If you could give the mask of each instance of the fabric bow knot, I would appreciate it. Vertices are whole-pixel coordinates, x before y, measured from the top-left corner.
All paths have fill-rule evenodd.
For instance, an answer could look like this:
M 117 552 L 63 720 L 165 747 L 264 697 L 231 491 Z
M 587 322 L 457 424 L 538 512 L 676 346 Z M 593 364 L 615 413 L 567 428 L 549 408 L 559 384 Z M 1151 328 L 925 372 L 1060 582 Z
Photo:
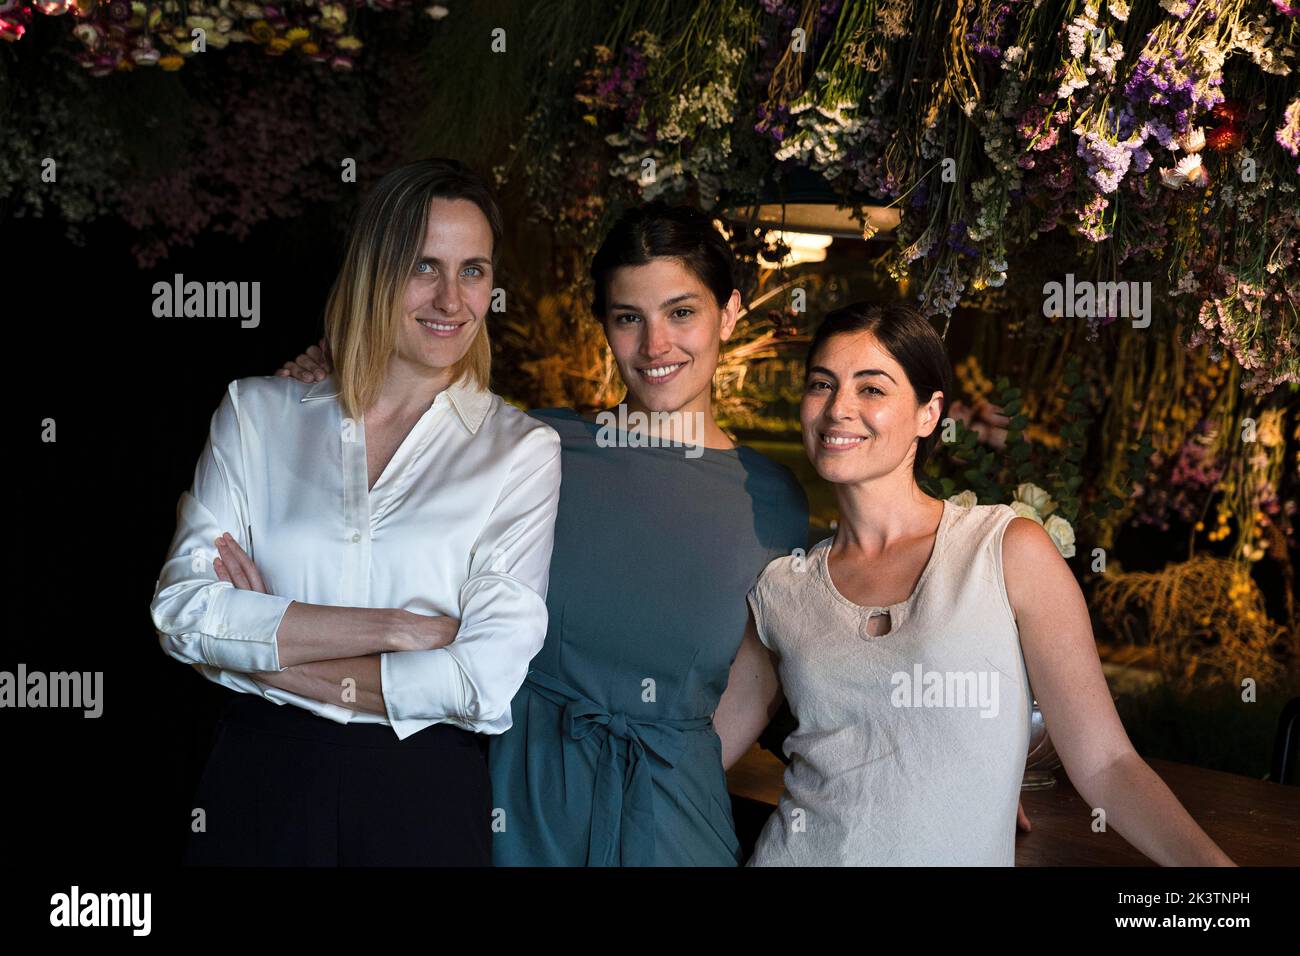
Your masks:
M 595 733 L 603 734 L 593 795 L 591 832 L 587 866 L 645 866 L 655 864 L 655 799 L 650 756 L 669 768 L 674 767 L 686 742 L 685 733 L 707 730 L 713 726 L 710 717 L 682 720 L 639 720 L 605 709 L 550 675 L 534 670 L 529 672 L 528 683 L 538 695 L 563 707 L 563 725 L 570 739 L 581 740 Z

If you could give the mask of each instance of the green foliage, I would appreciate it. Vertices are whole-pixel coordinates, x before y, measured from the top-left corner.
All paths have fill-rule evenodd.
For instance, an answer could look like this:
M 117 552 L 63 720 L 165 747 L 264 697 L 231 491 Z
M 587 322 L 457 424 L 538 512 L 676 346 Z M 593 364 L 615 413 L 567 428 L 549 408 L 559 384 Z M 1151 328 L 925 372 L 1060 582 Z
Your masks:
M 1060 432 L 1064 448 L 1051 476 L 1054 486 L 1052 493 L 1059 505 L 1059 510 L 1063 517 L 1073 525 L 1078 514 L 1081 492 L 1084 479 L 1081 468 L 1087 445 L 1087 434 L 1093 420 L 1089 386 L 1082 380 L 1079 357 L 1075 355 L 1068 360 L 1062 379 L 1065 402 L 1065 420 Z
M 1049 449 L 1025 437 L 1030 424 L 1021 388 L 1013 386 L 1005 375 L 997 379 L 988 400 L 1008 417 L 1005 445 L 1000 450 L 984 442 L 974 430 L 956 421 L 950 423 L 954 436 L 931 461 L 921 485 L 931 495 L 947 498 L 966 489 L 974 492 L 980 504 L 1010 503 L 1019 484 L 1036 483 L 1057 502 L 1055 513 L 1075 527 L 1084 480 L 1082 467 L 1093 416 L 1090 388 L 1082 381 L 1079 358 L 1071 357 L 1062 379 L 1066 409 L 1065 424 L 1060 428 L 1064 448 L 1053 458 Z

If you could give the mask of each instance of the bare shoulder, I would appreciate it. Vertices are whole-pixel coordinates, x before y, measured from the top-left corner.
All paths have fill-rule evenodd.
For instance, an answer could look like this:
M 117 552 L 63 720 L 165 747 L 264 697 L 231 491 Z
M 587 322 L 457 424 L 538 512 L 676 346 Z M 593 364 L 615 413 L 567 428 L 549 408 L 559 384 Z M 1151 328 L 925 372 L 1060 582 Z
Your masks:
M 1008 599 L 1017 616 L 1031 604 L 1054 603 L 1060 598 L 1064 589 L 1077 588 L 1073 574 L 1044 527 L 1031 519 L 1018 516 L 1008 523 L 1002 541 L 1002 555 L 1004 579 Z
M 1028 518 L 1017 516 L 1008 523 L 1002 542 L 1004 564 L 1011 562 L 1023 563 L 1041 561 L 1045 557 L 1060 557 L 1059 552 L 1042 525 Z

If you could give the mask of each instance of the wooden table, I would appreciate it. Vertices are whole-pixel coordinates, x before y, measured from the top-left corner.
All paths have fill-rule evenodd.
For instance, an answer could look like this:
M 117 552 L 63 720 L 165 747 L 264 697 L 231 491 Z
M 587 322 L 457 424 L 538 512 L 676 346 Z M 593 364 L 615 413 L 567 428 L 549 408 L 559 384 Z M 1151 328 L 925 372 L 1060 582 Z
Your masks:
M 1148 762 L 1206 832 L 1237 863 L 1244 866 L 1300 866 L 1300 788 L 1153 758 Z M 1057 785 L 1049 790 L 1025 791 L 1021 797 L 1033 831 L 1017 834 L 1016 866 L 1149 866 L 1154 864 L 1113 831 L 1093 833 L 1090 810 L 1061 771 L 1057 771 Z M 784 766 L 776 756 L 756 746 L 727 773 L 729 789 L 735 799 L 738 832 L 757 815 L 743 808 L 775 807 L 781 791 Z M 747 852 L 755 835 L 740 834 Z

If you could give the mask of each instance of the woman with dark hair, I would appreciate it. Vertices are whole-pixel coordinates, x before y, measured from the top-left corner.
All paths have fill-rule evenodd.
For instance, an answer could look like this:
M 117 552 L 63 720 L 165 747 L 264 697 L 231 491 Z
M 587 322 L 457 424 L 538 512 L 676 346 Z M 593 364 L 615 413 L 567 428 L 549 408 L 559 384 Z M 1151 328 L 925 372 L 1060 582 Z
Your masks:
M 646 435 L 616 434 L 568 409 L 535 413 L 560 433 L 564 450 L 564 478 L 548 602 L 553 626 L 512 708 L 516 724 L 489 751 L 495 804 L 505 810 L 504 829 L 494 836 L 494 860 L 500 865 L 736 865 L 740 860 L 724 770 L 748 749 L 771 717 L 755 691 L 766 655 L 755 641 L 742 647 L 747 614 L 743 596 L 767 562 L 807 543 L 807 503 L 802 490 L 788 470 L 728 439 L 712 417 L 712 382 L 722 344 L 733 332 L 740 308 L 730 248 L 707 217 L 692 209 L 654 204 L 630 211 L 613 226 L 592 263 L 593 313 L 602 324 L 626 389 L 626 418 L 641 414 L 657 447 L 639 447 Z
M 363 200 L 324 317 L 337 364 L 333 377 L 308 387 L 285 377 L 232 381 L 215 415 L 191 490 L 181 497 L 176 532 L 150 608 L 165 652 L 237 693 L 226 708 L 193 806 L 204 815 L 190 836 L 187 863 L 250 865 L 485 865 L 490 863 L 490 787 L 480 734 L 499 734 L 510 725 L 509 706 L 546 631 L 546 591 L 560 478 L 560 443 L 555 431 L 487 391 L 490 355 L 485 324 L 502 218 L 484 181 L 453 161 L 426 159 L 387 174 Z
M 500 865 L 738 865 L 740 858 L 724 773 L 754 742 L 780 703 L 769 655 L 746 629 L 745 595 L 766 563 L 807 543 L 807 502 L 789 470 L 728 439 L 712 416 L 712 382 L 722 344 L 732 333 L 741 307 L 730 248 L 707 216 L 697 211 L 654 203 L 631 210 L 615 223 L 591 264 L 595 317 L 601 322 L 627 391 L 623 406 L 587 419 L 570 409 L 544 409 L 532 414 L 559 432 L 563 450 L 563 478 L 547 602 L 549 622 L 546 640 L 511 708 L 512 727 L 492 741 L 489 753 L 494 798 L 493 859 Z M 306 379 L 325 372 L 322 354 L 315 349 L 283 370 Z
M 776 655 L 782 688 L 799 726 L 784 745 L 791 758 L 780 802 L 762 832 L 749 865 L 1015 865 L 1015 807 L 1025 764 L 1032 702 L 1037 698 L 1069 778 L 1097 817 L 1154 860 L 1165 865 L 1232 865 L 1135 751 L 1120 724 L 1101 669 L 1084 600 L 1073 575 L 1042 526 L 1002 505 L 969 505 L 930 498 L 917 484 L 953 391 L 944 342 L 919 312 L 909 306 L 857 304 L 828 314 L 810 343 L 800 415 L 805 449 L 816 469 L 835 489 L 840 518 L 835 535 L 817 544 L 802 561 L 781 557 L 767 567 L 749 597 L 752 613 L 750 633 Z

